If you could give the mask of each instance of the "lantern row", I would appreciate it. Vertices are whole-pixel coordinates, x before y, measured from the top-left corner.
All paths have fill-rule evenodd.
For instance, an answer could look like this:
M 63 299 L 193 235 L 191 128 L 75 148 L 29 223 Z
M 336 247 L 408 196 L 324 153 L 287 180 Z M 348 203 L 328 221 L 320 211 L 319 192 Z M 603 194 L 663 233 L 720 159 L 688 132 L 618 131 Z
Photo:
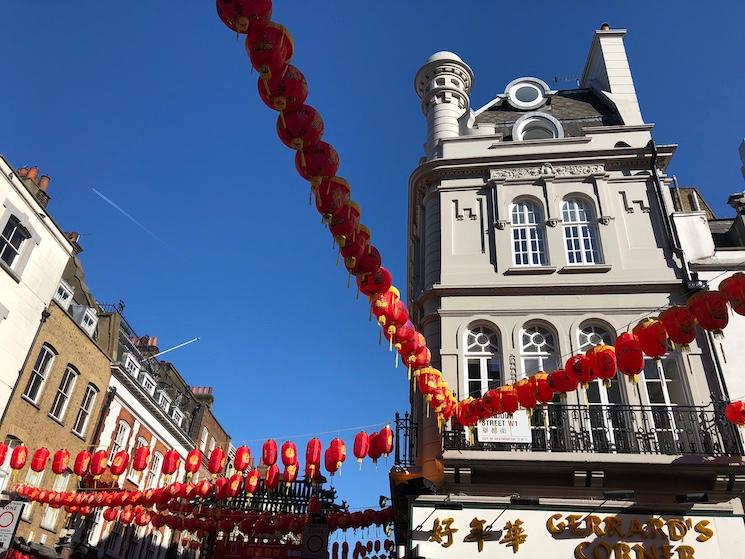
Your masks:
M 395 544 L 390 538 L 383 541 L 379 540 L 369 540 L 364 543 L 358 540 L 352 549 L 352 559 L 375 559 L 376 556 L 383 559 L 394 556 Z M 346 542 L 334 542 L 331 547 L 331 559 L 348 559 L 351 546 Z
M 116 452 L 111 458 L 106 450 L 91 451 L 83 450 L 78 452 L 72 465 L 72 470 L 79 478 L 91 474 L 96 480 L 108 470 L 115 479 L 125 473 L 130 466 L 134 471 L 141 472 L 148 468 L 150 460 L 150 448 L 140 447 L 134 451 L 131 462 L 129 453 L 123 450 Z M 268 439 L 262 445 L 261 463 L 266 466 L 265 483 L 272 490 L 281 477 L 288 484 L 298 479 L 300 465 L 296 445 L 291 441 L 285 441 L 279 450 L 276 441 Z M 60 476 L 68 470 L 72 457 L 68 449 L 58 449 L 52 457 L 48 448 L 40 448 L 35 450 L 29 462 L 29 449 L 24 445 L 13 447 L 9 461 L 10 468 L 15 472 L 24 469 L 28 460 L 31 471 L 42 472 L 47 468 L 51 460 L 51 471 Z M 340 437 L 332 439 L 328 448 L 323 453 L 322 443 L 317 437 L 307 442 L 305 474 L 308 479 L 318 479 L 321 474 L 321 456 L 323 455 L 325 469 L 332 476 L 341 468 L 347 457 L 346 445 Z M 381 456 L 388 457 L 393 448 L 393 432 L 389 425 L 369 435 L 364 431 L 359 432 L 354 439 L 353 454 L 359 463 L 369 457 L 375 464 Z M 179 470 L 181 458 L 176 450 L 171 449 L 164 454 L 161 470 L 167 481 Z M 226 465 L 226 452 L 218 447 L 211 451 L 208 462 L 208 469 L 214 478 L 223 473 Z M 237 449 L 232 467 L 240 474 L 248 471 L 252 463 L 251 450 L 245 444 Z M 193 448 L 187 454 L 184 464 L 187 480 L 199 471 L 201 463 L 201 451 Z M 9 450 L 7 445 L 0 443 L 0 463 L 4 463 Z M 255 479 L 257 484 L 260 475 L 258 469 L 254 468 L 247 475 L 246 480 Z M 280 474 L 278 463 L 278 453 L 285 470 Z
M 104 491 L 100 492 L 53 492 L 20 483 L 11 490 L 33 502 L 47 505 L 53 508 L 64 508 L 67 513 L 89 516 L 98 508 L 104 508 L 103 517 L 107 522 L 118 521 L 125 525 L 134 524 L 138 526 L 152 525 L 155 529 L 165 526 L 175 530 L 186 530 L 201 538 L 207 533 L 230 532 L 237 526 L 241 532 L 248 536 L 296 533 L 301 534 L 310 517 L 302 514 L 225 510 L 193 503 L 197 495 L 190 496 L 191 501 L 177 501 L 181 496 L 172 498 L 169 491 L 154 490 L 151 497 L 147 492 Z M 391 507 L 378 510 L 368 509 L 358 512 L 333 511 L 327 514 L 326 519 L 330 530 L 364 529 L 374 525 L 381 526 L 392 522 L 393 512 Z M 311 498 L 308 512 L 320 512 L 320 505 L 317 499 Z M 232 496 L 237 496 L 239 489 Z
M 632 333 L 622 334 L 614 347 L 606 346 L 590 354 L 574 356 L 564 369 L 510 386 L 501 387 L 486 400 L 469 398 L 458 402 L 441 376 L 433 385 L 429 382 L 440 373 L 429 367 L 431 355 L 423 335 L 416 330 L 387 269 L 383 268 L 380 253 L 371 242 L 370 230 L 360 223 L 360 208 L 350 197 L 349 183 L 336 175 L 340 159 L 334 147 L 322 140 L 325 125 L 318 111 L 305 103 L 308 95 L 307 81 L 299 69 L 289 64 L 295 47 L 285 27 L 271 21 L 272 5 L 271 0 L 217 0 L 218 14 L 225 24 L 236 32 L 246 34 L 246 48 L 253 67 L 260 73 L 258 83 L 259 95 L 267 106 L 278 111 L 277 132 L 282 142 L 296 151 L 295 162 L 298 173 L 310 183 L 317 207 L 339 247 L 349 273 L 356 276 L 359 289 L 370 298 L 371 308 L 390 343 L 419 380 L 424 375 L 425 394 L 437 415 L 440 426 L 456 413 L 459 419 L 471 423 L 495 413 L 507 412 L 518 404 L 529 408 L 552 392 L 566 393 L 597 378 L 608 380 L 617 374 L 612 362 L 617 359 L 620 370 L 634 381 L 643 368 L 643 354 L 656 358 L 667 353 L 667 340 L 686 346 L 696 338 L 695 325 L 719 335 L 728 322 L 728 303 L 736 313 L 745 315 L 745 274 L 738 273 L 721 282 L 719 291 L 703 291 L 691 296 L 687 306 L 674 306 L 663 311 L 658 318 L 642 320 Z

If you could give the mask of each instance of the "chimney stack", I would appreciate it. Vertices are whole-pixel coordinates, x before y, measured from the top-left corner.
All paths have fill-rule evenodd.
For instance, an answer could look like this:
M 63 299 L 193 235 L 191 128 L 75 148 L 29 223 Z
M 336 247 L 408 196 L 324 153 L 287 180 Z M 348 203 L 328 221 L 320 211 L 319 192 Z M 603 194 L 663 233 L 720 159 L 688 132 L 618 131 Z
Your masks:
M 24 185 L 31 194 L 39 203 L 42 207 L 46 208 L 48 204 L 50 197 L 47 191 L 49 185 L 50 179 L 49 175 L 44 175 L 39 178 L 39 170 L 37 166 L 31 167 L 22 167 L 18 169 L 16 173 Z
M 41 190 L 45 192 L 46 192 L 49 184 L 50 178 L 48 175 L 42 175 L 40 179 L 38 185 L 40 189 Z

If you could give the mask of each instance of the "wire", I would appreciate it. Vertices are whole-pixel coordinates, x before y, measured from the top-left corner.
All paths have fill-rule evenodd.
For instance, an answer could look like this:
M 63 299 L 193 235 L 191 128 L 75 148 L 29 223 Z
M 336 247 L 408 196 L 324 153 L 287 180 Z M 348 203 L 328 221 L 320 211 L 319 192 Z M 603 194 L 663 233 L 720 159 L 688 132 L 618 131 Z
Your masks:
M 263 438 L 246 440 L 242 440 L 243 443 L 255 442 L 259 442 L 266 439 L 283 439 L 300 438 L 321 435 L 325 435 L 351 431 L 376 427 L 384 426 L 389 424 L 389 422 L 380 422 L 378 423 L 331 430 L 323 432 L 313 432 L 300 434 L 277 436 L 271 436 Z

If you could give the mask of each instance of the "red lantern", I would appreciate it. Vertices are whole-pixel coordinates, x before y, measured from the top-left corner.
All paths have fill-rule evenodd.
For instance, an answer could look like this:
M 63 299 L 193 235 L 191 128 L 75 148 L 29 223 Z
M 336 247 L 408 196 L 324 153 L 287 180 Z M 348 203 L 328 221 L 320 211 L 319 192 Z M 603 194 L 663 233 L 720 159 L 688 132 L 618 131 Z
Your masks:
M 42 472 L 46 468 L 50 455 L 50 451 L 46 448 L 43 447 L 36 450 L 33 455 L 31 461 L 30 465 L 30 469 L 36 472 Z
M 175 482 L 168 485 L 165 489 L 165 493 L 169 498 L 174 499 L 179 497 L 181 493 L 183 485 L 179 482 Z
M 739 426 L 745 425 L 745 402 L 741 401 L 735 401 L 727 404 L 724 411 L 726 419 L 732 423 Z
M 225 467 L 226 461 L 226 457 L 225 452 L 221 447 L 216 447 L 211 451 L 208 463 L 208 469 L 212 475 L 213 479 L 218 475 L 222 473 Z
M 262 450 L 262 463 L 265 465 L 270 466 L 275 464 L 277 460 L 277 443 L 272 439 L 268 439 L 263 443 Z
M 511 416 L 518 409 L 519 403 L 518 395 L 515 387 L 511 385 L 508 385 L 497 388 L 501 393 L 501 403 L 503 412 Z
M 354 232 L 352 238 L 348 239 L 340 249 L 340 255 L 344 258 L 346 267 L 350 273 L 354 274 L 354 268 L 357 266 L 358 262 L 370 248 L 371 233 L 366 226 L 359 224 Z M 341 212 L 345 209 L 344 205 L 341 206 Z M 346 200 L 343 204 L 347 204 Z
M 663 324 L 668 337 L 672 342 L 681 346 L 684 351 L 688 351 L 689 345 L 696 339 L 695 319 L 687 307 L 681 306 L 673 306 L 660 313 L 658 319 Z
M 383 442 L 379 433 L 375 432 L 369 436 L 369 446 L 368 455 L 371 460 L 376 463 L 383 453 L 383 446 L 381 443 Z
M 193 475 L 198 472 L 201 464 L 201 451 L 197 448 L 190 450 L 187 454 L 184 466 L 186 474 L 187 479 L 191 479 Z
M 585 386 L 590 382 L 596 379 L 594 372 L 591 367 L 590 361 L 585 354 L 579 354 L 573 356 L 568 359 L 565 365 L 565 370 L 573 373 L 581 384 Z
M 611 379 L 616 375 L 617 367 L 614 347 L 607 345 L 601 344 L 593 347 L 587 351 L 586 355 L 589 360 L 591 369 L 595 377 L 602 380 L 609 387 Z
M 276 126 L 278 135 L 281 141 L 287 146 L 296 150 L 302 150 L 304 147 L 312 145 L 320 141 L 324 131 L 324 124 L 320 115 L 316 109 L 309 105 L 301 105 L 300 107 L 281 113 L 278 117 Z
M 386 425 L 379 433 L 381 449 L 383 455 L 388 456 L 392 452 L 393 448 L 393 438 L 394 440 L 393 432 L 389 425 Z
M 616 340 L 615 345 L 618 370 L 629 377 L 634 382 L 636 382 L 636 376 L 644 369 L 644 356 L 640 342 L 636 335 L 627 332 L 620 335 Z
M 439 370 L 432 367 L 426 367 L 415 371 L 414 375 L 417 381 L 417 385 L 422 395 L 426 397 L 427 401 L 431 400 L 432 396 L 437 389 L 441 380 L 441 373 Z
M 338 154 L 333 146 L 323 141 L 318 141 L 311 143 L 309 142 L 305 143 L 302 149 L 295 154 L 295 163 L 296 169 L 300 176 L 309 181 L 315 185 L 320 184 L 323 178 L 329 178 L 336 175 L 340 164 Z
M 306 476 L 309 469 L 311 473 L 310 479 L 316 478 L 316 474 L 320 466 L 322 447 L 320 440 L 318 438 L 314 438 L 309 440 L 306 447 Z
M 579 381 L 573 372 L 560 369 L 549 373 L 548 380 L 549 384 L 553 389 L 554 391 L 564 395 L 569 392 L 576 390 L 579 384 Z
M 278 487 L 280 474 L 278 466 L 275 464 L 270 465 L 266 472 L 264 485 L 267 490 L 272 491 Z
M 16 470 L 22 469 L 25 465 L 27 460 L 28 454 L 28 448 L 24 445 L 17 445 L 13 450 L 11 454 L 10 465 L 11 469 Z
M 167 476 L 170 476 L 177 472 L 180 462 L 180 458 L 178 453 L 175 449 L 171 449 L 166 451 L 164 455 L 162 469 L 162 473 Z
M 381 267 L 374 273 L 357 278 L 358 288 L 364 294 L 370 297 L 388 292 L 392 284 L 392 275 L 386 268 Z
M 719 291 L 725 296 L 734 312 L 740 315 L 745 315 L 745 273 L 738 272 L 723 280 L 719 286 Z
M 250 465 L 251 461 L 251 454 L 250 449 L 244 445 L 239 447 L 236 451 L 233 465 L 236 471 L 241 472 L 245 471 Z
M 119 518 L 119 522 L 125 526 L 131 524 L 134 518 L 135 513 L 132 508 L 127 507 L 121 510 Z
M 292 483 L 297 479 L 298 475 L 298 464 L 291 464 L 286 466 L 282 476 L 284 483 Z
M 235 473 L 229 478 L 226 490 L 225 491 L 228 499 L 235 498 L 239 493 L 243 485 L 243 476 L 239 473 Z
M 141 472 L 147 469 L 149 461 L 150 451 L 149 447 L 145 446 L 141 446 L 136 449 L 134 454 L 133 463 L 133 469 L 138 472 Z
M 245 479 L 245 488 L 246 492 L 250 494 L 254 494 L 257 490 L 260 478 L 260 473 L 258 469 L 252 469 L 248 474 Z
M 359 464 L 361 464 L 364 458 L 367 457 L 369 450 L 369 436 L 365 431 L 361 431 L 355 436 L 353 448 L 353 453 Z
M 179 497 L 185 500 L 191 500 L 195 496 L 196 490 L 196 484 L 188 482 L 182 485 L 181 490 Z
M 533 383 L 537 401 L 542 404 L 544 404 L 552 401 L 554 396 L 554 390 L 549 381 L 549 375 L 544 372 L 539 372 L 532 376 L 530 380 Z
M 329 448 L 331 449 L 331 456 L 336 459 L 337 463 L 337 469 L 341 467 L 343 463 L 346 459 L 346 448 L 345 444 L 343 440 L 339 438 L 335 438 L 331 440 Z
M 103 513 L 104 519 L 108 522 L 113 522 L 117 520 L 119 516 L 119 509 L 115 508 L 106 508 Z
M 212 495 L 213 489 L 213 485 L 210 481 L 206 480 L 202 480 L 196 484 L 196 493 L 200 498 L 204 499 Z
M 663 323 L 657 320 L 648 318 L 641 321 L 633 328 L 632 332 L 638 337 L 642 350 L 646 355 L 655 359 L 659 359 L 667 353 L 667 336 Z
M 299 107 L 306 101 L 308 94 L 308 85 L 304 76 L 300 70 L 294 66 L 287 64 L 282 71 L 274 75 L 269 79 L 265 79 L 262 75 L 258 81 L 258 87 L 260 98 L 269 108 L 280 111 L 291 110 Z
M 318 211 L 323 217 L 324 221 L 328 221 L 335 215 L 341 212 L 344 206 L 350 200 L 350 187 L 347 181 L 339 177 L 336 176 L 328 178 L 324 178 L 314 189 L 315 197 L 315 204 Z
M 158 529 L 166 525 L 166 516 L 161 514 L 156 514 L 151 517 L 151 524 L 154 528 Z
M 702 291 L 692 296 L 688 301 L 688 308 L 704 330 L 710 331 L 717 335 L 721 335 L 721 331 L 727 326 L 729 317 L 728 313 L 726 297 L 719 291 Z
M 150 522 L 152 517 L 151 513 L 147 510 L 143 510 L 136 514 L 134 519 L 134 523 L 138 526 L 142 527 L 148 525 Z
M 69 466 L 71 455 L 69 451 L 65 449 L 61 449 L 56 451 L 53 457 L 52 464 L 52 470 L 55 475 L 60 475 L 66 472 Z
M 365 276 L 375 273 L 380 267 L 382 263 L 382 258 L 378 249 L 373 245 L 369 245 L 359 258 L 345 262 L 350 273 L 356 276 Z
M 491 389 L 486 392 L 482 398 L 486 408 L 490 413 L 492 415 L 497 415 L 502 413 L 501 400 L 501 393 L 496 389 Z
M 325 450 L 324 456 L 324 462 L 325 468 L 329 473 L 332 477 L 335 474 L 339 467 L 339 463 L 336 459 L 332 452 L 330 447 Z
M 217 0 L 217 9 L 219 17 L 230 29 L 239 33 L 245 33 L 249 30 L 251 25 L 263 24 L 270 20 L 272 12 L 272 0 Z
M 9 449 L 7 445 L 3 443 L 0 443 L 0 464 L 4 463 Z
M 297 450 L 296 446 L 293 442 L 289 441 L 285 441 L 281 448 L 281 456 L 282 462 L 285 467 L 296 464 L 298 463 Z
M 94 477 L 94 479 L 98 479 L 106 470 L 108 462 L 108 452 L 104 450 L 99 450 L 94 452 L 91 459 L 90 468 L 90 472 Z
M 269 22 L 263 25 L 251 28 L 246 38 L 246 48 L 253 67 L 266 78 L 270 80 L 273 75 L 280 73 L 291 58 L 293 53 L 293 43 L 288 31 L 281 25 L 273 22 Z
M 523 378 L 516 383 L 515 388 L 520 406 L 528 410 L 532 410 L 537 404 L 537 400 L 534 385 L 529 378 Z
M 333 216 L 328 222 L 329 230 L 339 246 L 343 248 L 346 244 L 354 239 L 359 226 L 361 211 L 359 207 L 355 202 L 350 200 L 344 204 L 342 211 Z
M 127 468 L 129 461 L 129 456 L 127 452 L 123 450 L 116 452 L 113 458 L 110 470 L 113 476 L 119 476 L 125 472 Z

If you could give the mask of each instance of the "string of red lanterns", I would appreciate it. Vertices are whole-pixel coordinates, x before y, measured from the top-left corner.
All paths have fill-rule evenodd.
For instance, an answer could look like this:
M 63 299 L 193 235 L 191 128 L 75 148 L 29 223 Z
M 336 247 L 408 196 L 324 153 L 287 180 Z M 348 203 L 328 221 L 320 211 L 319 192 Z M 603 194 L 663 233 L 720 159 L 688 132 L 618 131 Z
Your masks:
M 369 540 L 365 543 L 358 540 L 352 550 L 352 559 L 373 559 L 375 553 L 378 558 L 385 557 L 392 557 L 395 549 L 395 543 L 389 539 L 383 540 Z M 348 559 L 350 548 L 349 542 L 334 542 L 331 547 L 331 559 Z

